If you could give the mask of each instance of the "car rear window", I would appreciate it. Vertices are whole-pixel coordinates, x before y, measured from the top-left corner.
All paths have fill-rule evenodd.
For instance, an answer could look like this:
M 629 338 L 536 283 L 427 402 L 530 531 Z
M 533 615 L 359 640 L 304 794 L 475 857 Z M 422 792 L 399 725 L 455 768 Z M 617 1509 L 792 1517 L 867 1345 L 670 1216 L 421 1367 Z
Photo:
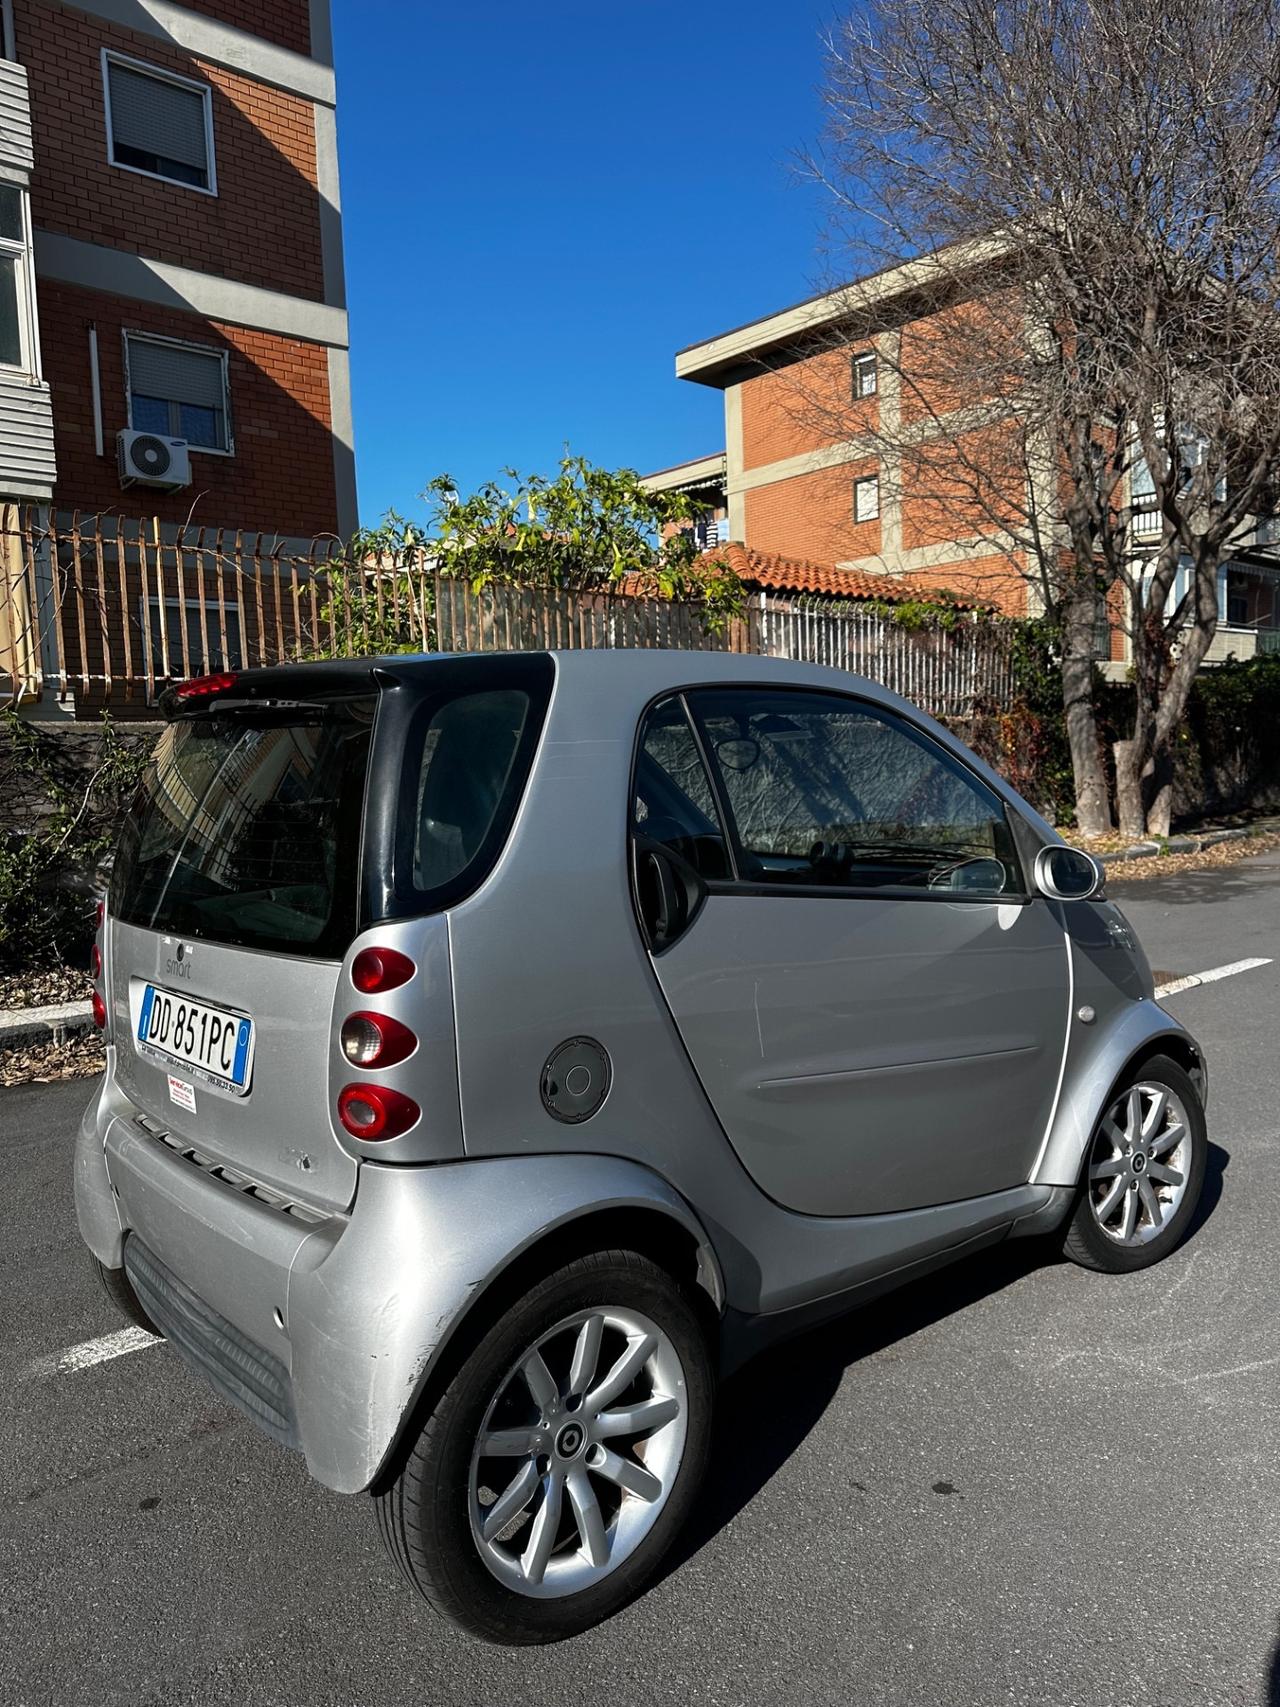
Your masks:
M 305 706 L 206 714 L 169 723 L 160 737 L 137 798 L 123 828 L 112 877 L 110 907 L 114 916 L 128 923 L 194 938 L 318 958 L 339 958 L 357 931 L 363 803 L 376 698 L 364 697 Z

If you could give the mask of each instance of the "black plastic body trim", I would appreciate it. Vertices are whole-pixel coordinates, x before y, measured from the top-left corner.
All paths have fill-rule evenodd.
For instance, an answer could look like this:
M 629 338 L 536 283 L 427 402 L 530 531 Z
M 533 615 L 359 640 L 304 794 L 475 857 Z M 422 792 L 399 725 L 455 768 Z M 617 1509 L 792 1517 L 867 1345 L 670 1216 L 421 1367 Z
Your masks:
M 144 1311 L 174 1350 L 224 1397 L 278 1443 L 292 1449 L 300 1448 L 290 1377 L 283 1363 L 260 1347 L 212 1309 L 152 1254 L 134 1234 L 125 1239 L 123 1255 L 125 1273 Z

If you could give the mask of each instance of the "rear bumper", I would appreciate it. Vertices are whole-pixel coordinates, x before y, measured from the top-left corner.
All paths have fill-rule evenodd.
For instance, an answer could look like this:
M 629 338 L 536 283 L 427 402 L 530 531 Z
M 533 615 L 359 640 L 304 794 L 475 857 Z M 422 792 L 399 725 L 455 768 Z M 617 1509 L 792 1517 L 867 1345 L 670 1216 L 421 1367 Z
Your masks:
M 85 1242 L 104 1265 L 126 1268 L 173 1348 L 268 1433 L 301 1449 L 313 1476 L 338 1492 L 358 1492 L 376 1480 L 440 1353 L 475 1299 L 508 1262 L 546 1233 L 593 1209 L 639 1207 L 661 1210 L 696 1236 L 718 1281 L 716 1260 L 689 1208 L 660 1178 L 635 1163 L 583 1155 L 532 1156 L 396 1167 L 363 1161 L 350 1212 L 310 1223 L 256 1200 L 143 1132 L 108 1075 L 82 1120 L 75 1165 L 77 1213 Z
M 124 1242 L 124 1266 L 128 1278 L 150 1321 L 159 1327 L 168 1343 L 206 1376 L 211 1385 L 254 1420 L 270 1436 L 285 1447 L 299 1446 L 290 1376 L 284 1364 L 243 1335 L 230 1322 L 219 1316 L 156 1258 L 135 1235 Z

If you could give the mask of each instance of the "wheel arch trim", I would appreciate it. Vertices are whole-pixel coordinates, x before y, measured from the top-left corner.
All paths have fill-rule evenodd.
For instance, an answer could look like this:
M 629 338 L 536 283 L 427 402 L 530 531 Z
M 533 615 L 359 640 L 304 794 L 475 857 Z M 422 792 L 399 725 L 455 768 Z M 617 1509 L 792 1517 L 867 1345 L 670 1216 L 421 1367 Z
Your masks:
M 1206 1104 L 1208 1087 L 1204 1052 L 1190 1033 L 1153 1000 L 1144 1000 L 1122 1010 L 1107 1031 L 1099 1035 L 1089 1053 L 1069 1065 L 1041 1158 L 1030 1183 L 1054 1186 L 1077 1186 L 1090 1139 L 1116 1085 L 1125 1073 L 1152 1056 L 1165 1051 L 1187 1068 Z
M 652 1228 L 648 1254 L 658 1256 L 658 1238 L 668 1226 L 700 1290 L 709 1323 L 717 1320 L 724 1301 L 724 1280 L 712 1240 L 685 1200 L 661 1176 L 637 1162 L 606 1156 L 560 1154 L 471 1160 L 412 1169 L 364 1164 L 351 1225 L 334 1241 L 318 1234 L 300 1253 L 289 1282 L 288 1316 L 295 1400 L 303 1449 L 313 1476 L 338 1492 L 356 1492 L 384 1481 L 408 1429 L 503 1296 L 528 1278 L 539 1258 L 575 1249 L 577 1230 L 615 1234 L 628 1224 Z

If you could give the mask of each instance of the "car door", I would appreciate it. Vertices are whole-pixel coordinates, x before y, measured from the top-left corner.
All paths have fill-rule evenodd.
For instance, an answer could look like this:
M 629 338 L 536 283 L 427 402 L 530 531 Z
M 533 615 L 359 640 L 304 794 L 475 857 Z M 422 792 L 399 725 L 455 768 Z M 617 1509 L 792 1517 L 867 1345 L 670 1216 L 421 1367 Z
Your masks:
M 806 689 L 698 688 L 650 710 L 637 747 L 632 830 L 637 897 L 657 979 L 695 1070 L 740 1160 L 763 1190 L 787 1207 L 822 1216 L 884 1213 L 993 1193 L 1028 1178 L 1057 1094 L 1069 999 L 1067 949 L 1060 923 L 1025 881 L 1003 802 L 973 771 L 905 718 L 867 699 Z

